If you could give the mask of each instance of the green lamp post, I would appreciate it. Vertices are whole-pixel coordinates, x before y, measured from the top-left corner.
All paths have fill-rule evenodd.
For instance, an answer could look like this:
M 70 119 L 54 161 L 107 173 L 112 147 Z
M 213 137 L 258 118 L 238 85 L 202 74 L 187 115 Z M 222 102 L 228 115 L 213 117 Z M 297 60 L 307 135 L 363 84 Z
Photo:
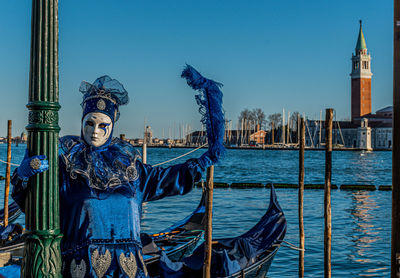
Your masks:
M 42 154 L 46 155 L 49 162 L 49 170 L 43 173 L 34 176 L 29 180 L 28 191 L 25 205 L 26 209 L 26 227 L 28 234 L 26 241 L 22 271 L 23 277 L 61 277 L 61 265 L 60 242 L 62 236 L 60 232 L 59 207 L 58 160 L 58 138 L 59 134 L 58 113 L 60 106 L 58 102 L 58 0 L 32 0 L 32 12 L 31 41 L 29 87 L 29 102 L 27 106 L 29 110 L 29 123 L 26 128 L 28 132 L 28 148 L 30 156 Z

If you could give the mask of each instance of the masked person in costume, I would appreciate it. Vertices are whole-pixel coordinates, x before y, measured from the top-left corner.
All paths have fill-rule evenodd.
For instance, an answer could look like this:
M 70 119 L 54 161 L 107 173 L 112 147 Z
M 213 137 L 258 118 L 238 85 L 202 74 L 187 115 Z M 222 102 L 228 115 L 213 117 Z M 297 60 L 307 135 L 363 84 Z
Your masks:
M 128 143 L 112 137 L 115 124 L 119 117 L 119 107 L 128 103 L 128 94 L 121 83 L 107 75 L 97 79 L 93 84 L 82 82 L 80 90 L 83 94 L 82 109 L 81 136 L 67 136 L 60 138 L 59 170 L 60 174 L 60 209 L 62 238 L 61 247 L 63 266 L 63 277 L 148 277 L 142 254 L 140 238 L 140 218 L 143 202 L 155 200 L 170 196 L 189 193 L 195 182 L 199 181 L 206 168 L 218 160 L 219 152 L 206 151 L 199 159 L 189 159 L 184 163 L 165 168 L 151 166 L 142 163 L 136 150 Z M 29 177 L 48 169 L 48 162 L 45 156 L 36 156 L 30 157 L 26 155 L 20 166 L 15 171 L 12 178 L 13 189 L 12 196 L 24 212 L 24 203 Z

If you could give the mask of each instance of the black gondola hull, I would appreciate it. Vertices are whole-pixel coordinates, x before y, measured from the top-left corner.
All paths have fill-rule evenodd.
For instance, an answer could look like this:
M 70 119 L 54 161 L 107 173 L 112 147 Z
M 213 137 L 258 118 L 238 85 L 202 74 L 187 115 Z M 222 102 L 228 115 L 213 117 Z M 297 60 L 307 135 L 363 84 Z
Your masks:
M 278 202 L 274 188 L 271 186 L 270 203 L 268 209 L 264 215 L 255 226 L 245 233 L 240 236 L 232 238 L 213 239 L 212 252 L 211 273 L 211 277 L 222 278 L 245 277 L 265 277 L 275 255 L 278 250 L 285 235 L 287 226 L 286 219 Z M 204 262 L 205 245 L 201 244 L 191 255 L 183 259 L 180 263 L 176 263 L 165 260 L 162 262 L 163 270 L 167 277 L 202 277 L 202 270 Z

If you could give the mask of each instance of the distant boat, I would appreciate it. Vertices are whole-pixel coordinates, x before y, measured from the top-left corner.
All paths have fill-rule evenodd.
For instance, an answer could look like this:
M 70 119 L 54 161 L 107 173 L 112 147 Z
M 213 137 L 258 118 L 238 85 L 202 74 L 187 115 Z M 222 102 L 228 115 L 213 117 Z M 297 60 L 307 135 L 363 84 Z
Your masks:
M 142 234 L 141 239 L 143 246 L 143 255 L 149 275 L 152 277 L 159 275 L 159 262 L 161 255 L 161 250 L 165 252 L 169 259 L 173 261 L 178 261 L 183 259 L 183 257 L 190 254 L 204 234 L 205 212 L 205 191 L 203 191 L 202 197 L 198 206 L 192 213 L 183 219 L 177 222 L 168 228 L 156 234 L 149 235 Z M 148 240 L 145 239 L 147 236 Z

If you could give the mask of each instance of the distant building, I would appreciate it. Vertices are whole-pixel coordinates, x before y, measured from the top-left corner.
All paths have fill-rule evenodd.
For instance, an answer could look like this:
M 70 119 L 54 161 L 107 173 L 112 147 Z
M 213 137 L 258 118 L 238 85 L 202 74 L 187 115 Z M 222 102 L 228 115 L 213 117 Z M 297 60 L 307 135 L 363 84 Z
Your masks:
M 392 123 L 376 122 L 369 122 L 368 118 L 364 118 L 360 123 L 356 123 L 349 121 L 333 121 L 332 142 L 335 147 L 357 148 L 366 150 L 377 149 L 388 149 L 392 147 Z M 325 121 L 324 121 L 306 120 L 306 146 L 313 147 L 319 147 L 324 146 L 325 142 Z
M 166 144 L 169 145 L 174 145 L 174 140 L 169 138 L 166 140 Z
M 146 126 L 145 129 L 144 136 L 144 140 L 146 143 L 147 144 L 151 144 L 152 142 L 152 131 L 150 126 Z
M 225 130 L 224 143 L 227 145 L 235 145 L 239 146 L 244 145 L 249 145 L 250 141 L 254 141 L 259 144 L 263 144 L 266 143 L 266 139 L 269 133 L 269 132 L 264 130 L 260 130 L 256 132 L 253 130 L 248 129 L 248 130 L 242 129 L 244 130 L 232 130 L 228 129 L 230 130 Z M 187 136 L 187 140 L 191 139 L 191 144 L 197 145 L 201 145 L 207 143 L 207 137 L 206 132 L 202 131 L 194 131 Z
M 22 132 L 20 138 L 21 136 L 21 143 L 26 143 L 27 141 L 27 136 L 26 132 L 22 131 L 24 132 Z
M 388 106 L 384 108 L 377 111 L 376 110 L 376 115 L 386 122 L 392 122 L 393 112 L 393 108 L 392 106 Z
M 135 139 L 134 140 L 134 144 L 137 145 L 142 145 L 143 143 L 143 139 L 137 138 Z
M 392 125 L 383 126 L 373 129 L 373 135 L 374 133 L 373 140 L 373 148 L 382 149 L 388 148 L 392 148 Z
M 371 66 L 371 57 L 367 49 L 361 21 L 355 52 L 352 56 L 351 87 L 351 121 L 333 121 L 333 144 L 338 147 L 357 148 L 366 150 L 377 149 L 387 149 L 392 148 L 392 125 L 393 107 L 389 106 L 379 110 L 372 114 L 371 103 L 371 81 L 372 77 Z M 306 146 L 319 147 L 325 144 L 325 121 L 306 120 Z
M 250 141 L 253 141 L 258 144 L 264 144 L 266 139 L 267 133 L 268 132 L 264 130 L 260 130 L 250 135 Z
M 158 138 L 154 138 L 153 140 L 153 144 L 158 145 L 163 145 L 164 144 L 164 140 Z
M 352 54 L 352 70 L 350 75 L 351 77 L 351 121 L 358 119 L 367 115 L 371 114 L 371 80 L 372 76 L 371 67 L 371 57 L 367 50 L 366 44 L 362 28 L 362 23 L 360 19 L 360 27 L 359 34 L 354 54 Z

